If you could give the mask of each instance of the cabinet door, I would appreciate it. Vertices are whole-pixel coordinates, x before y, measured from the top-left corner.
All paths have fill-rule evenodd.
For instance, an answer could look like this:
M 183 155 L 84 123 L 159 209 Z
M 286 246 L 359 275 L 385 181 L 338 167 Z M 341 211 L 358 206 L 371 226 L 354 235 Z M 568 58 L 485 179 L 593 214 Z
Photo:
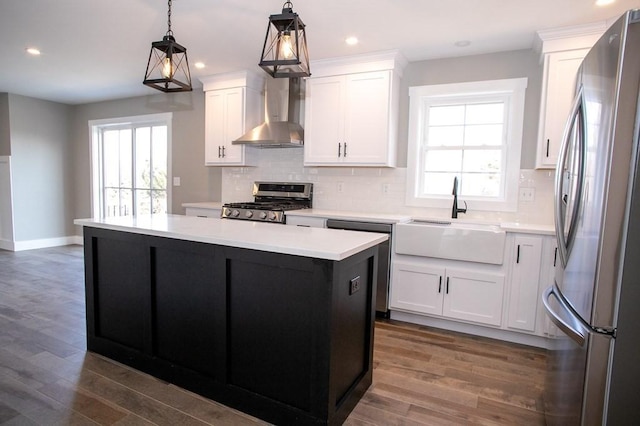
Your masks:
M 516 235 L 514 240 L 513 253 L 513 260 L 511 272 L 507 327 L 511 328 L 534 332 L 536 323 L 536 316 L 538 309 L 538 300 L 542 245 L 541 237 L 529 237 Z
M 376 165 L 386 165 L 388 161 L 389 141 L 390 83 L 390 71 L 380 71 L 350 75 L 346 77 L 345 124 L 343 162 L 351 164 Z
M 244 92 L 244 88 L 225 89 L 225 100 L 224 111 L 225 109 L 224 138 L 222 145 L 224 148 L 223 157 L 223 161 L 228 164 L 241 165 L 243 162 L 244 146 L 240 145 L 232 145 L 232 141 L 238 138 L 244 134 L 245 128 L 244 117 L 245 113 Z
M 574 96 L 577 71 L 589 49 L 579 49 L 575 50 L 550 53 L 545 56 L 545 68 L 541 106 L 541 115 L 540 119 L 537 164 L 538 168 L 555 168 L 565 126 Z
M 245 101 L 246 89 L 242 87 L 226 89 L 214 90 L 206 92 L 205 131 L 205 165 L 246 165 L 245 147 L 241 145 L 233 145 L 232 141 L 244 134 L 245 128 L 246 105 Z
M 390 307 L 407 311 L 438 315 L 442 315 L 442 306 L 444 291 L 444 269 L 425 266 L 401 262 L 394 262 L 392 273 L 392 283 L 390 289 Z
M 344 141 L 344 113 L 343 109 L 344 97 L 344 77 L 338 76 L 336 77 L 325 77 L 307 80 L 306 87 L 305 114 L 305 133 L 304 162 L 309 165 L 328 164 L 336 163 L 342 159 L 342 152 Z
M 224 140 L 225 126 L 225 90 L 215 90 L 206 93 L 205 104 L 205 115 L 206 119 L 205 126 L 205 165 L 216 164 L 223 162 L 222 157 L 221 149 Z
M 501 326 L 503 299 L 504 276 L 497 274 L 492 274 L 451 269 L 447 269 L 447 274 L 444 289 L 443 315 L 452 318 L 497 326 Z

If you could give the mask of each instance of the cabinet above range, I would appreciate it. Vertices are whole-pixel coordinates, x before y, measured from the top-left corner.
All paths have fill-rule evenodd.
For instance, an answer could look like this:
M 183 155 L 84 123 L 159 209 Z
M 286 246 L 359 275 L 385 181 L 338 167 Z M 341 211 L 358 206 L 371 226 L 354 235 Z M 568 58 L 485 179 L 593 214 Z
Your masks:
M 386 52 L 381 54 L 318 61 L 313 63 L 313 76 L 306 80 L 305 113 L 305 132 L 304 165 L 309 166 L 357 166 L 394 167 L 396 163 L 396 148 L 398 124 L 399 96 L 399 83 L 406 61 L 396 52 Z

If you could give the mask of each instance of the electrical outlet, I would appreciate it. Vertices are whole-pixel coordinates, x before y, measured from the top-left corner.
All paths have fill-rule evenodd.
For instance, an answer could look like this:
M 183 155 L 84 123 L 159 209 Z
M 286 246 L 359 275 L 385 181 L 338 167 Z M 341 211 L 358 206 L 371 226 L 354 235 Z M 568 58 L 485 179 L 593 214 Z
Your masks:
M 358 276 L 350 280 L 349 296 L 359 291 L 361 287 L 360 276 Z
M 342 182 L 338 182 L 337 185 L 337 191 L 338 193 L 342 193 L 344 189 L 344 183 Z
M 520 188 L 519 193 L 519 200 L 525 202 L 533 202 L 535 198 L 535 188 Z
M 173 177 L 173 186 L 175 187 L 179 187 L 181 185 L 181 181 L 180 177 Z
M 384 194 L 388 194 L 390 191 L 390 185 L 389 183 L 386 183 L 382 184 L 382 193 Z

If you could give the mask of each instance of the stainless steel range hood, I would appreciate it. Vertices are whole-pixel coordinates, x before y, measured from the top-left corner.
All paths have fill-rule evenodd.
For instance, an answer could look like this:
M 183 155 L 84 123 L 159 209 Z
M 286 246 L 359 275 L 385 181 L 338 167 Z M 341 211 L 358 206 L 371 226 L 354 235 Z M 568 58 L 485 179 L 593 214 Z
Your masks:
M 243 144 L 260 148 L 277 148 L 302 147 L 304 143 L 304 131 L 300 124 L 301 109 L 304 81 L 300 78 L 282 79 L 267 79 L 265 94 L 265 122 L 246 133 L 241 137 L 233 141 L 232 144 Z

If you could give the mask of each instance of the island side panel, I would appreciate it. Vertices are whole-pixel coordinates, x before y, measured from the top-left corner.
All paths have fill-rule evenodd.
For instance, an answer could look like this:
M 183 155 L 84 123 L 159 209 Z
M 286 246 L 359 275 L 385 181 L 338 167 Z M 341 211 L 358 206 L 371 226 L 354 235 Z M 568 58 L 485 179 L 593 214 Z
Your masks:
M 372 383 L 373 363 L 373 348 L 377 276 L 378 248 L 374 247 L 357 254 L 339 263 L 339 267 L 334 270 L 332 301 L 331 350 L 330 388 L 329 402 L 334 424 L 341 424 L 346 418 Z
M 153 355 L 169 362 L 175 371 L 177 365 L 182 368 L 172 375 L 183 374 L 182 367 L 197 372 L 221 382 L 224 381 L 225 345 L 225 294 L 223 286 L 219 285 L 220 270 L 216 264 L 216 246 L 205 244 L 161 238 L 151 238 L 151 292 L 153 319 L 152 327 Z M 173 381 L 173 376 L 166 379 Z
M 327 416 L 323 412 L 326 395 L 326 371 L 328 363 L 328 350 L 330 339 L 328 323 L 333 262 L 295 256 L 236 249 L 225 249 L 228 308 L 227 312 L 228 354 L 228 384 L 285 405 L 301 411 L 299 417 L 285 418 L 271 417 L 271 421 L 297 422 Z M 258 407 L 262 401 L 255 401 Z
M 117 233 L 93 228 L 85 236 L 84 244 L 85 250 L 85 281 L 86 281 L 88 348 L 92 350 L 118 352 L 141 351 L 150 346 L 149 325 L 150 314 L 148 257 L 143 245 L 143 236 L 125 233 Z

